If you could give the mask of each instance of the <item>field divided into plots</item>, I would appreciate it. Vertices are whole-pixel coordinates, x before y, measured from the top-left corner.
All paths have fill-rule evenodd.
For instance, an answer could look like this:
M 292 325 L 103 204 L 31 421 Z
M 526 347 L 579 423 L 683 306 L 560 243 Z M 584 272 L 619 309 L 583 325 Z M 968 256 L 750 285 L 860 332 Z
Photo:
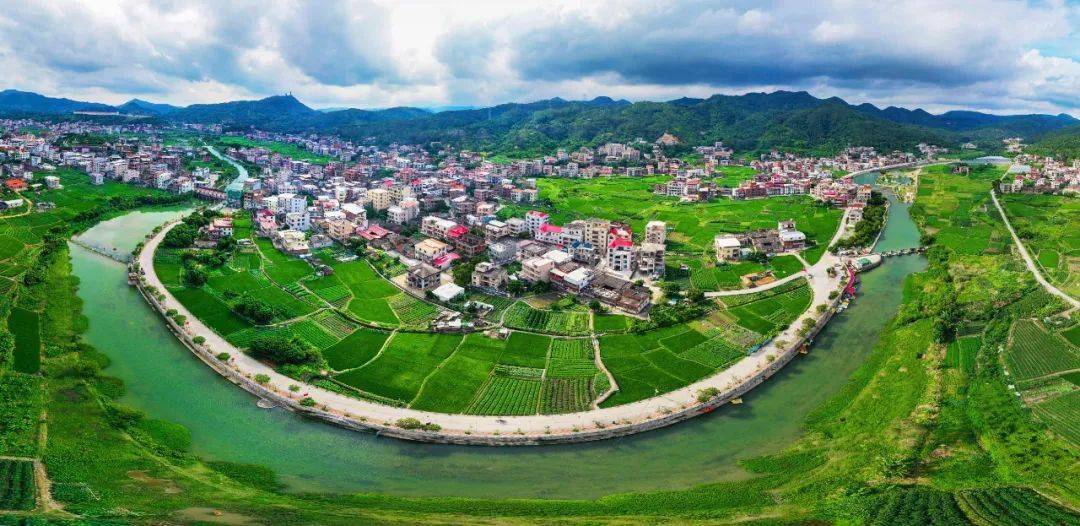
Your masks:
M 1075 444 L 1080 445 L 1080 348 L 1064 337 L 1063 333 L 1049 330 L 1036 320 L 1019 320 L 1014 323 L 1004 358 L 1010 375 L 1010 382 L 1014 382 L 1022 391 L 1024 399 L 1028 401 L 1033 411 L 1051 430 Z
M 734 363 L 801 315 L 811 302 L 811 292 L 803 279 L 764 292 L 723 298 L 726 309 L 715 311 L 699 320 L 647 332 L 603 335 L 599 338 L 602 361 L 614 377 L 619 390 L 601 405 L 608 407 L 641 400 L 680 388 L 712 375 Z
M 1028 250 L 1036 260 L 1046 278 L 1074 298 L 1080 298 L 1080 227 L 1080 201 L 1074 196 L 1031 194 L 1006 194 L 998 198 L 1008 215 L 1011 223 Z

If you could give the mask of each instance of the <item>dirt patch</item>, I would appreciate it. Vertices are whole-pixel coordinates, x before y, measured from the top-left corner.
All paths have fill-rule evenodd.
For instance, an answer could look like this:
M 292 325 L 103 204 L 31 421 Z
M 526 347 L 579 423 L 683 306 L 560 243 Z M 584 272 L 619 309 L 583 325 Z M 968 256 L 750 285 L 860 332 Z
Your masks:
M 183 489 L 178 486 L 175 482 L 169 479 L 160 479 L 150 476 L 146 471 L 140 470 L 131 470 L 126 473 L 131 479 L 151 487 L 161 488 L 164 494 L 175 494 L 182 493 Z
M 263 524 L 251 517 L 232 512 L 219 510 L 211 508 L 193 507 L 180 510 L 176 513 L 177 517 L 185 522 L 195 522 L 195 521 L 219 524 L 233 525 L 242 526 Z
M 67 389 L 58 392 L 57 396 L 60 400 L 72 403 L 81 402 L 86 398 L 82 394 L 75 390 L 71 389 Z

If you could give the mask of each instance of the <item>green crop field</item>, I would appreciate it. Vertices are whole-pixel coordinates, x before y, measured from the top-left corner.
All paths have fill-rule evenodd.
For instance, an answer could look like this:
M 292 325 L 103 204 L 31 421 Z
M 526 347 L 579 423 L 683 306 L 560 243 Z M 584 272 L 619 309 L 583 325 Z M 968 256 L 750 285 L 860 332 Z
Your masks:
M 1030 194 L 1007 194 L 999 197 L 1015 231 L 1039 265 L 1045 277 L 1057 286 L 1075 298 L 1080 298 L 1080 227 L 1080 201 L 1073 196 Z
M 590 313 L 586 311 L 556 311 L 536 309 L 523 302 L 517 302 L 510 307 L 505 314 L 504 323 L 507 327 L 523 330 L 541 332 L 558 335 L 582 335 L 587 333 L 589 329 L 589 319 Z
M 625 316 L 614 314 L 602 314 L 595 315 L 593 320 L 594 330 L 599 333 L 605 333 L 624 332 L 629 328 L 631 319 Z
M 591 407 L 592 394 L 590 388 L 590 377 L 583 378 L 546 378 L 543 383 L 540 404 L 540 412 L 544 414 L 552 414 L 585 411 Z
M 33 463 L 28 461 L 0 459 L 0 510 L 29 510 L 34 508 L 36 504 L 36 489 Z
M 928 166 L 922 170 L 916 202 L 911 209 L 912 216 L 925 233 L 935 236 L 937 243 L 947 246 L 964 255 L 975 255 L 1006 252 L 1011 239 L 993 209 L 989 194 L 990 186 L 1004 174 L 1004 168 L 991 166 L 973 167 L 969 176 L 951 174 L 952 166 Z M 925 210 L 933 210 L 933 214 L 927 214 Z
M 15 346 L 12 367 L 14 371 L 30 374 L 38 372 L 41 362 L 40 315 L 35 312 L 20 308 L 13 308 L 7 321 L 9 330 L 14 334 Z
M 467 410 L 469 414 L 488 415 L 525 415 L 537 413 L 541 384 L 540 380 L 523 379 L 510 376 L 493 375 Z
M 507 340 L 506 349 L 501 358 L 500 363 L 525 367 L 545 368 L 548 351 L 552 341 L 550 337 L 536 334 L 517 332 L 513 332 Z
M 1080 446 L 1080 390 L 1073 391 L 1040 402 L 1032 406 L 1033 411 L 1043 419 L 1051 429 L 1075 445 Z
M 245 137 L 233 136 L 223 136 L 217 138 L 216 142 L 223 146 L 230 147 L 246 148 L 259 147 L 286 156 L 299 161 L 307 161 L 316 164 L 327 164 L 333 158 L 312 152 L 296 144 L 282 142 L 253 140 Z
M 407 403 L 416 397 L 425 379 L 447 358 L 451 355 L 462 340 L 461 335 L 449 334 L 397 333 L 390 340 L 379 355 L 364 366 L 336 375 L 337 380 L 361 390 Z
M 963 371 L 970 374 L 974 372 L 976 355 L 981 343 L 981 338 L 978 336 L 964 336 L 949 344 L 946 351 L 945 364 L 948 367 L 958 368 Z
M 1036 322 L 1028 320 L 1019 320 L 1014 324 L 1010 345 L 1006 348 L 1005 358 L 1013 379 L 1017 381 L 1029 380 L 1058 372 L 1080 368 L 1080 350 L 1061 337 L 1045 330 Z
M 786 291 L 776 294 L 767 294 L 773 290 L 760 293 L 764 296 L 748 301 L 731 299 L 737 306 L 729 306 L 728 312 L 737 319 L 738 324 L 745 328 L 762 335 L 769 335 L 778 332 L 795 320 L 808 308 L 812 300 L 811 291 L 804 280 L 798 280 L 799 286 L 790 287 L 786 285 L 778 288 Z M 725 303 L 730 299 L 723 298 Z
M 758 228 L 775 228 L 778 220 L 794 219 L 799 229 L 807 234 L 809 240 L 824 243 L 831 238 L 839 224 L 841 210 L 814 203 L 808 196 L 747 200 L 742 201 L 723 199 L 705 203 L 679 203 L 677 199 L 652 195 L 653 185 L 666 181 L 667 177 L 626 178 L 613 177 L 588 180 L 557 178 L 545 178 L 538 181 L 541 198 L 549 200 L 554 207 L 544 210 L 552 215 L 552 222 L 562 224 L 572 220 L 592 217 L 629 222 L 634 232 L 643 232 L 645 223 L 651 220 L 665 221 L 673 230 L 668 237 L 669 251 L 685 250 L 711 251 L 714 235 L 723 232 L 738 232 Z M 507 214 L 522 215 L 524 210 L 519 207 L 507 207 Z
M 1037 524 L 1054 525 L 1069 525 L 1080 524 L 1080 515 L 1044 498 L 1028 488 L 1004 487 L 998 488 L 977 489 L 959 492 L 956 496 L 957 502 L 973 524 L 988 524 L 996 526 L 1028 526 Z
M 342 371 L 362 366 L 376 356 L 386 341 L 390 337 L 390 333 L 366 328 L 360 328 L 329 348 L 324 349 L 322 353 L 332 369 Z
M 38 377 L 16 373 L 0 373 L 0 456 L 34 456 L 37 452 L 36 442 L 42 405 L 41 392 L 41 383 Z

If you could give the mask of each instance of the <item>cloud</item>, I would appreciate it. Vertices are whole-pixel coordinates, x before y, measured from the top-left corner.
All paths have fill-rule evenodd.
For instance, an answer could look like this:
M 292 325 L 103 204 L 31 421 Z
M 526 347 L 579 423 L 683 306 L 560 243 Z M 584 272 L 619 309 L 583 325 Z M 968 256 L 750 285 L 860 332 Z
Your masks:
M 780 89 L 807 89 L 820 96 L 840 96 L 853 101 L 944 109 L 956 108 L 1080 113 L 1077 35 L 1080 8 L 1063 3 L 1016 0 L 973 0 L 942 3 L 923 0 L 870 3 L 841 0 L 802 2 L 611 0 L 545 0 L 450 2 L 431 0 L 246 0 L 234 1 L 42 0 L 31 6 L 19 0 L 0 0 L 0 72 L 4 86 L 117 103 L 134 96 L 181 104 L 258 97 L 290 91 L 311 105 L 375 107 L 409 104 L 486 104 L 553 97 L 588 98 L 600 95 L 641 100 Z

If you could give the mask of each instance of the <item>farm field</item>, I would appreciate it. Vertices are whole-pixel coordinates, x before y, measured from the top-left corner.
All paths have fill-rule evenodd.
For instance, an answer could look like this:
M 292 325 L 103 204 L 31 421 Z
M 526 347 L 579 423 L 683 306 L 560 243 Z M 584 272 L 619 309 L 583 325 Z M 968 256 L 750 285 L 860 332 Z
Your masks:
M 811 293 L 804 279 L 764 292 L 724 298 L 727 308 L 713 313 L 705 318 L 687 323 L 641 333 L 613 334 L 600 337 L 601 357 L 620 389 L 601 404 L 608 407 L 644 399 L 685 386 L 715 373 L 732 364 L 771 335 L 797 318 L 810 305 Z
M 676 255 L 669 256 L 667 264 L 667 279 L 678 282 L 685 287 L 705 291 L 714 291 L 738 289 L 743 287 L 741 277 L 750 274 L 758 274 L 768 271 L 778 280 L 804 270 L 803 266 L 794 256 L 786 255 L 774 257 L 766 264 L 748 261 L 732 263 L 718 263 L 711 253 L 700 256 Z M 818 259 L 822 254 L 817 254 Z M 681 268 L 685 265 L 686 269 Z
M 963 336 L 948 345 L 946 350 L 945 363 L 945 367 L 957 368 L 968 374 L 974 373 L 976 356 L 981 343 L 981 338 L 978 336 Z
M 1064 196 L 1033 194 L 1006 194 L 998 197 L 1014 229 L 1038 264 L 1045 278 L 1075 298 L 1080 298 L 1080 227 L 1080 200 L 1071 196 Z
M 28 461 L 0 459 L 0 510 L 29 510 L 34 508 L 36 504 L 36 492 L 33 463 Z
M 13 333 L 15 346 L 12 365 L 12 369 L 17 372 L 29 374 L 37 373 L 40 367 L 41 359 L 40 317 L 38 313 L 17 307 L 12 309 L 7 322 L 9 330 Z
M 1007 254 L 1011 239 L 990 203 L 989 189 L 991 184 L 1001 178 L 1005 168 L 990 166 L 972 167 L 970 175 L 951 174 L 951 165 L 925 167 L 922 172 L 915 205 L 911 207 L 911 215 L 922 231 L 935 237 L 937 243 L 951 248 L 961 255 Z
M 560 335 L 583 335 L 588 333 L 590 312 L 583 310 L 571 310 L 557 311 L 536 309 L 523 302 L 519 301 L 508 308 L 503 319 L 506 327 L 516 329 Z
M 794 219 L 799 229 L 807 234 L 808 239 L 823 244 L 831 238 L 839 224 L 842 211 L 815 204 L 810 197 L 778 198 L 739 201 L 723 199 L 706 203 L 680 204 L 677 199 L 652 195 L 653 185 L 667 181 L 665 177 L 630 178 L 622 177 L 587 179 L 544 178 L 537 181 L 541 197 L 554 205 L 549 212 L 553 223 L 562 224 L 572 220 L 592 217 L 629 222 L 634 232 L 642 232 L 646 222 L 653 220 L 665 221 L 672 230 L 668 238 L 668 248 L 671 253 L 682 250 L 711 251 L 714 236 L 721 232 L 739 232 L 756 228 L 775 227 L 778 220 Z M 508 206 L 508 213 L 520 216 L 523 210 Z
M 1010 344 L 1005 351 L 1005 358 L 1011 377 L 1018 382 L 1041 377 L 1059 372 L 1080 368 L 1080 350 L 1060 336 L 1047 331 L 1037 322 L 1029 320 L 1019 320 L 1014 324 Z
M 362 367 L 346 371 L 336 376 L 337 380 L 366 392 L 407 403 L 415 398 L 423 385 L 424 380 L 445 360 L 450 356 L 462 341 L 461 335 L 414 333 L 396 333 L 385 346 L 380 354 Z

